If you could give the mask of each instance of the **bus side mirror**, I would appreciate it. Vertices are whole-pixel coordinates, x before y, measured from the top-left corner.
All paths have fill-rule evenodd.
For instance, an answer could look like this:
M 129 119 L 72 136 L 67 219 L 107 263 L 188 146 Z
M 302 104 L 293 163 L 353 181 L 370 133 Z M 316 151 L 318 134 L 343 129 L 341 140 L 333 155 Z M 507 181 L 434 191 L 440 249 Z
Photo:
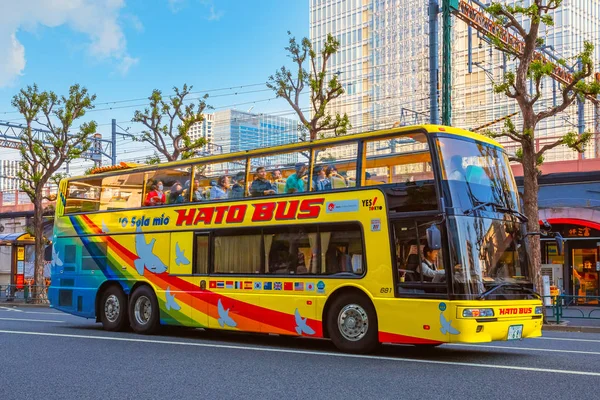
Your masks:
M 441 249 L 442 245 L 441 240 L 441 233 L 440 231 L 435 224 L 432 224 L 426 231 L 428 247 L 433 250 L 437 250 Z
M 556 242 L 557 250 L 559 256 L 562 255 L 563 255 L 563 238 L 561 234 L 557 232 L 555 233 L 554 234 L 554 238 Z

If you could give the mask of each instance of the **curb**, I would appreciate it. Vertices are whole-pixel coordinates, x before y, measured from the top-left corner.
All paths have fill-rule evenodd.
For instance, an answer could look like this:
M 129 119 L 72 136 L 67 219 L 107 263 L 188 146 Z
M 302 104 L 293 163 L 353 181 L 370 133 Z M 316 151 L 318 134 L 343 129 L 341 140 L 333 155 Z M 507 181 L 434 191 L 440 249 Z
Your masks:
M 554 324 L 544 324 L 542 330 L 551 331 L 575 332 L 592 333 L 600 333 L 600 327 L 582 326 L 557 325 Z

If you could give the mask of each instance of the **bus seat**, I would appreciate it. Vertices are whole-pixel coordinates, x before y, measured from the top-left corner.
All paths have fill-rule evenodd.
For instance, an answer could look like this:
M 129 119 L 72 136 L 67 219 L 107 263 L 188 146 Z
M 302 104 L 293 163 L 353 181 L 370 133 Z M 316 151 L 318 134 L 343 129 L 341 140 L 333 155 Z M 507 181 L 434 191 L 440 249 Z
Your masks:
M 277 189 L 277 193 L 280 194 L 284 194 L 285 192 L 286 181 L 280 180 L 275 183 Z
M 332 187 L 332 189 L 336 189 L 345 188 L 347 187 L 345 180 L 342 178 L 337 176 L 333 176 L 329 179 L 331 179 Z
M 356 180 L 352 178 L 349 178 L 348 181 L 348 187 L 356 187 Z
M 418 267 L 420 263 L 420 259 L 418 254 L 410 254 L 408 258 L 407 263 L 405 268 L 407 271 L 416 272 Z

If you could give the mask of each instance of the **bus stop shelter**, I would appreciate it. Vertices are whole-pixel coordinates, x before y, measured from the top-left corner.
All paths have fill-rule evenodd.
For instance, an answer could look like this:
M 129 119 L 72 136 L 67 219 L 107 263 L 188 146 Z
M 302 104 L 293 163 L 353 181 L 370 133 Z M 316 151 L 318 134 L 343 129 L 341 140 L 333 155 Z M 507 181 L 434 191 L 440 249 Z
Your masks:
M 34 238 L 26 232 L 21 232 L 17 233 L 8 233 L 0 234 L 0 285 L 10 285 L 20 289 L 25 285 L 25 280 L 30 274 L 35 261 Z

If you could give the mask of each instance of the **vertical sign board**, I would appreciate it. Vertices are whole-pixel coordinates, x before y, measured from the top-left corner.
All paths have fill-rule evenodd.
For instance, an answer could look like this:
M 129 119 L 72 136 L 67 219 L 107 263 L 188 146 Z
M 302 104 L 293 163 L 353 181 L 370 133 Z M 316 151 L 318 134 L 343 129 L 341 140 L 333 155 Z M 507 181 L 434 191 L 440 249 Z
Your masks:
M 16 288 L 21 290 L 24 286 L 24 268 L 25 252 L 25 248 L 21 246 L 17 247 L 17 265 L 16 284 Z

